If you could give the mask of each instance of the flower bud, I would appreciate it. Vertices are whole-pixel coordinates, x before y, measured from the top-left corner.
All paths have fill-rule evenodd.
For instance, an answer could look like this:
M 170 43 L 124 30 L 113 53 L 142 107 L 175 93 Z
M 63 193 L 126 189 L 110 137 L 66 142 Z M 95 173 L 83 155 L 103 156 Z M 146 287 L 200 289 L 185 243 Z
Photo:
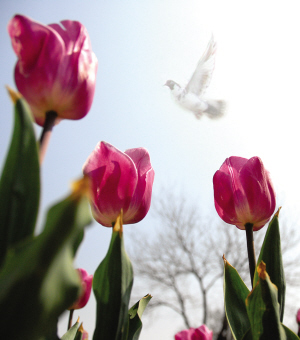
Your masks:
M 150 207 L 154 175 L 154 171 L 151 165 L 148 151 L 143 148 L 128 149 L 124 153 L 108 143 L 104 142 L 99 142 L 96 147 L 83 166 L 83 173 L 90 178 L 92 189 L 92 212 L 95 219 L 104 226 L 111 227 L 120 213 L 121 209 L 123 210 L 123 224 L 137 223 L 145 217 Z
M 253 157 L 249 160 L 244 158 L 233 156 L 225 160 L 220 169 L 215 174 L 213 178 L 214 192 L 214 201 L 217 212 L 222 219 L 227 223 L 235 225 L 240 229 L 245 230 L 245 224 L 253 224 L 253 232 L 261 229 L 269 220 L 274 211 L 276 203 L 274 189 L 268 172 L 264 167 L 262 161 L 257 157 Z
M 70 119 L 75 120 L 83 118 L 90 109 L 94 95 L 97 69 L 97 59 L 91 48 L 90 40 L 87 31 L 83 25 L 77 21 L 65 20 L 59 24 L 43 25 L 25 16 L 17 15 L 10 20 L 8 27 L 8 31 L 11 38 L 12 45 L 18 59 L 15 69 L 15 80 L 17 88 L 30 105 L 36 123 L 43 126 L 47 112 L 54 112 L 58 115 L 57 122 L 62 119 Z
M 80 340 L 88 340 L 89 336 L 87 331 L 85 330 L 83 330 L 82 339 Z
M 89 299 L 91 292 L 92 287 L 93 275 L 88 275 L 87 271 L 86 271 L 83 269 L 80 268 L 76 270 L 78 271 L 80 277 L 82 288 L 82 292 L 79 298 L 69 309 L 69 310 L 74 309 L 80 309 L 84 307 L 87 303 Z

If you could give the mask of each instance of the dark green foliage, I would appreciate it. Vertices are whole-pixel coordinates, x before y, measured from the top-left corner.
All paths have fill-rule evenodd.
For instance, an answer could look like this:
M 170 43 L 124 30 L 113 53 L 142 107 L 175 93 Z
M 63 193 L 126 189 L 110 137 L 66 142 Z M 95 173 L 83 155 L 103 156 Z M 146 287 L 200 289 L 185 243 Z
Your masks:
M 39 205 L 40 183 L 38 149 L 31 119 L 31 114 L 26 102 L 22 99 L 18 99 L 15 105 L 15 119 L 12 139 L 1 177 L 0 184 L 0 266 L 2 265 L 8 248 L 20 241 L 33 235 Z

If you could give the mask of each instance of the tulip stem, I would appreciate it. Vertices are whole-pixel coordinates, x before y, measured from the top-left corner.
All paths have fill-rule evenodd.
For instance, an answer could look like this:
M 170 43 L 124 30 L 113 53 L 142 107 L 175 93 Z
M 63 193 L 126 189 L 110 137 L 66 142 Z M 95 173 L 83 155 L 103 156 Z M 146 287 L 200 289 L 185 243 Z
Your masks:
M 69 314 L 68 327 L 68 331 L 72 326 L 72 321 L 74 310 L 75 309 L 71 309 Z
M 249 266 L 251 281 L 252 287 L 253 289 L 253 282 L 256 265 L 256 261 L 254 245 L 253 234 L 253 224 L 251 223 L 247 223 L 245 225 L 247 242 L 248 258 L 249 262 Z
M 41 165 L 45 156 L 48 145 L 50 139 L 57 115 L 57 113 L 53 111 L 50 111 L 46 113 L 46 117 L 42 133 L 39 142 L 39 151 L 40 163 Z

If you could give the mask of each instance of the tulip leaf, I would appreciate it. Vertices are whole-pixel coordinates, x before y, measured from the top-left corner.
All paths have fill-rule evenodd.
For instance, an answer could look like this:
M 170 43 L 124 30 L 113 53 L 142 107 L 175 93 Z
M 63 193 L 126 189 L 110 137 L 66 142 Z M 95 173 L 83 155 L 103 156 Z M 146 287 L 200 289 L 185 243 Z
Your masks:
M 133 281 L 133 272 L 130 260 L 125 251 L 123 237 L 121 213 L 114 226 L 110 245 L 107 254 L 95 272 L 93 280 L 93 288 L 97 303 L 97 308 L 96 325 L 93 340 L 116 340 L 127 339 L 128 325 L 128 307 Z
M 286 336 L 286 340 L 299 340 L 298 336 L 292 331 L 284 325 L 282 325 L 283 328 Z M 250 329 L 243 337 L 242 340 L 252 340 L 252 334 Z
M 145 309 L 152 297 L 152 296 L 148 294 L 148 295 L 145 296 L 140 300 L 133 306 L 132 306 L 128 312 L 129 322 L 129 327 L 128 336 L 127 340 L 138 340 L 142 329 L 142 325 L 141 318 L 143 313 Z
M 83 333 L 79 331 L 78 330 L 74 339 L 75 340 L 82 340 L 83 336 Z
M 299 337 L 292 331 L 288 328 L 286 326 L 282 325 L 285 332 L 286 338 L 286 340 L 299 340 Z M 242 339 L 243 340 L 253 340 L 251 330 L 249 330 L 244 336 Z
M 8 248 L 29 236 L 33 235 L 39 204 L 40 186 L 39 163 L 38 150 L 32 122 L 30 110 L 24 99 L 18 99 L 15 104 L 14 119 L 14 127 L 12 139 L 5 163 L 0 181 L 0 266 L 3 262 Z
M 249 290 L 243 281 L 234 267 L 223 257 L 224 261 L 224 290 L 225 310 L 228 322 L 232 332 L 236 340 L 242 339 L 243 337 L 250 328 L 250 323 L 247 312 L 245 301 L 249 293 Z
M 278 291 L 276 286 L 272 283 L 268 274 L 267 275 L 265 263 L 261 262 L 257 269 L 259 278 L 257 284 L 249 295 L 246 300 L 246 305 L 249 318 L 251 324 L 251 328 L 253 340 L 266 340 L 270 339 L 275 340 L 286 340 L 286 333 L 283 326 L 280 321 L 280 314 L 278 300 Z
M 266 265 L 266 269 L 270 278 L 271 282 L 277 286 L 278 290 L 278 300 L 280 307 L 280 321 L 282 322 L 284 313 L 285 295 L 286 284 L 285 281 L 284 270 L 282 260 L 281 246 L 280 237 L 279 224 L 278 220 L 279 210 L 273 218 L 269 224 L 262 247 L 260 253 L 257 263 L 260 263 L 262 260 Z M 258 274 L 256 268 L 254 278 L 254 286 L 258 281 Z
M 74 243 L 82 229 L 91 222 L 91 218 L 88 199 L 79 193 L 73 192 L 70 196 L 55 205 L 49 210 L 43 232 L 37 237 L 9 250 L 8 254 L 0 274 L 0 326 L 3 339 L 41 339 L 46 334 L 52 334 L 56 328 L 57 318 L 64 311 L 77 299 L 80 292 L 80 280 L 77 272 L 73 267 Z
M 251 327 L 244 335 L 241 340 L 253 340 L 252 336 Z
M 82 323 L 81 325 L 77 331 L 76 335 L 74 339 L 75 340 L 82 340 L 83 336 L 83 332 Z
M 61 337 L 61 340 L 74 340 L 76 336 L 78 329 L 80 325 L 78 321 Z
M 286 337 L 287 340 L 299 340 L 299 337 L 292 331 L 287 327 L 284 325 L 282 325 L 284 329 Z

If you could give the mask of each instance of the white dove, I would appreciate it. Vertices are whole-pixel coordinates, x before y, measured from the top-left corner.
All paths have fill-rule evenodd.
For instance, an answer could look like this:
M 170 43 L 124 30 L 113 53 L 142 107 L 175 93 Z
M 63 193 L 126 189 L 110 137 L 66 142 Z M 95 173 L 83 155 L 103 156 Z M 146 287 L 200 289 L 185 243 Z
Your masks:
M 168 80 L 165 85 L 169 87 L 174 98 L 182 107 L 194 113 L 197 119 L 200 119 L 203 114 L 205 114 L 210 118 L 216 118 L 220 117 L 224 114 L 226 107 L 225 101 L 219 100 L 203 99 L 203 95 L 210 82 L 214 68 L 215 60 L 216 44 L 212 37 L 203 56 L 201 57 L 195 70 L 189 82 L 184 89 L 179 84 L 172 80 Z

